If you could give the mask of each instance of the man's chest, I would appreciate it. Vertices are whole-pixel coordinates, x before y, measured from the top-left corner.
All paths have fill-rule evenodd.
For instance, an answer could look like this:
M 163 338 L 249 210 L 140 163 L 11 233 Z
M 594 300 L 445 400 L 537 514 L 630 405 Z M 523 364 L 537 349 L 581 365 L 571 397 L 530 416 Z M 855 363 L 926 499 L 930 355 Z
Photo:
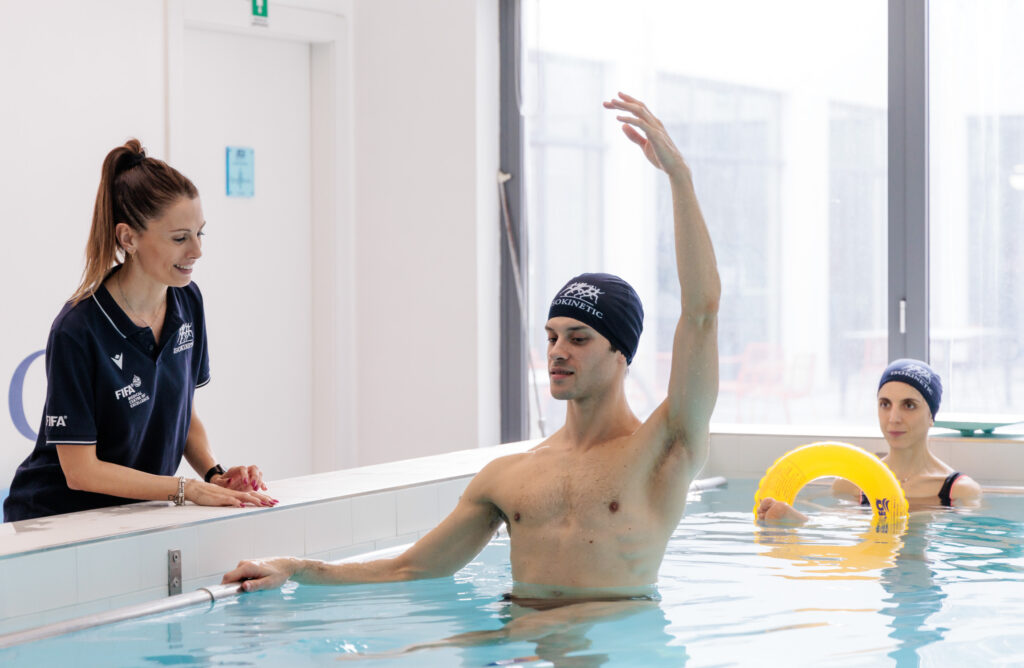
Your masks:
M 595 523 L 605 525 L 610 520 L 624 519 L 646 511 L 646 496 L 643 475 L 633 467 L 627 457 L 616 457 L 584 462 L 552 458 L 522 468 L 506 478 L 496 491 L 493 500 L 508 520 L 510 526 L 534 527 L 556 525 L 578 525 L 584 527 Z

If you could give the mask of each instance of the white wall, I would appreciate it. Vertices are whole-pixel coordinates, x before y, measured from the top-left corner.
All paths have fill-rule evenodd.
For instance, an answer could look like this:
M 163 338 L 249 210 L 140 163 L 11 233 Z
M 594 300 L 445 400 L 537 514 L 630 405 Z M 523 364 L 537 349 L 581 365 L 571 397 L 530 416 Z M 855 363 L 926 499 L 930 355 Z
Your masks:
M 154 156 L 163 156 L 164 128 L 162 3 L 157 1 L 107 0 L 101 3 L 46 2 L 0 2 L 0 209 L 0 309 L 3 325 L 0 331 L 0 378 L 5 397 L 15 368 L 30 354 L 44 347 L 52 320 L 78 284 L 102 160 L 108 150 L 133 136 L 142 137 Z M 16 466 L 29 452 L 33 443 L 16 431 L 5 402 L 0 425 L 0 489 L 7 487 Z M 27 420 L 33 431 L 39 428 L 45 388 L 42 357 L 31 366 L 23 395 Z
M 498 79 L 496 3 L 470 0 L 427 3 L 408 0 L 378 0 L 356 3 L 355 63 L 357 255 L 358 389 L 362 394 L 358 423 L 361 465 L 497 442 L 498 322 L 497 159 Z
M 354 424 L 332 431 L 339 441 L 326 447 L 337 456 L 317 455 L 313 443 L 245 443 L 245 454 L 275 477 L 462 449 L 498 442 L 497 200 L 494 179 L 498 166 L 497 3 L 491 0 L 424 3 L 413 0 L 276 0 L 270 9 L 293 6 L 343 15 L 352 38 L 339 59 L 350 69 L 337 77 L 351 82 L 351 100 L 330 100 L 349 135 L 337 138 L 342 192 L 355 194 L 336 207 L 355 216 L 351 229 L 340 231 L 335 259 L 343 264 L 335 301 L 355 305 L 338 325 L 340 338 L 355 342 L 355 359 L 340 360 L 338 368 L 351 368 L 357 395 L 348 410 Z M 99 0 L 91 3 L 0 0 L 0 147 L 0 258 L 0 300 L 5 324 L 0 335 L 0 376 L 6 388 L 19 362 L 44 347 L 50 323 L 77 284 L 102 157 L 130 136 L 141 137 L 154 157 L 167 157 L 168 128 L 179 128 L 167 75 L 180 70 L 175 48 L 166 48 L 165 2 L 158 0 Z M 0 490 L 32 447 L 5 411 L 0 422 Z M 38 429 L 45 383 L 41 358 L 30 367 L 23 394 L 28 423 Z M 211 317 L 211 353 L 215 361 L 222 346 L 260 346 L 258 339 L 235 335 L 247 326 Z M 204 257 L 205 272 L 233 271 L 231 256 Z M 245 412 L 223 395 L 224 405 L 203 404 L 204 414 Z M 212 434 L 216 451 L 227 438 L 219 429 Z M 220 2 L 245 13 L 249 2 Z M 292 468 L 295 460 L 313 463 L 308 472 Z M 344 397 L 352 378 L 331 390 Z M 253 419 L 282 420 L 288 415 L 255 415 Z

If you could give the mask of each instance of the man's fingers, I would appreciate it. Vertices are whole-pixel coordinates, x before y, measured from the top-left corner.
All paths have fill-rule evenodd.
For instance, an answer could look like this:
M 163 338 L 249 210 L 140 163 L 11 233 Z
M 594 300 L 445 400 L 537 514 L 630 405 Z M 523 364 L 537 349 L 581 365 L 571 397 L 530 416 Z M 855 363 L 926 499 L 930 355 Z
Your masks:
M 270 588 L 273 586 L 268 577 L 264 577 L 262 578 L 247 580 L 241 583 L 241 587 L 244 591 L 249 592 L 262 590 Z
M 261 563 L 249 561 L 239 562 L 238 567 L 224 575 L 222 579 L 222 585 L 240 581 L 242 590 L 248 592 L 274 588 L 281 584 L 275 581 L 275 572 Z
M 222 579 L 222 584 L 226 584 L 243 580 L 248 580 L 253 577 L 261 576 L 262 574 L 258 566 L 251 562 L 240 562 L 238 566 L 233 570 L 225 574 Z
M 635 129 L 629 125 L 624 124 L 622 127 L 624 134 L 633 142 L 643 148 L 647 145 L 647 139 Z
M 618 116 L 615 118 L 623 124 L 623 130 L 629 139 L 643 148 L 649 143 L 663 143 L 660 138 L 661 134 L 650 124 L 638 118 L 625 116 Z M 642 129 L 642 134 L 634 128 Z
M 605 103 L 605 107 L 620 109 L 628 111 L 643 120 L 652 125 L 661 123 L 646 106 L 643 102 L 624 93 L 620 92 L 619 95 L 620 99 L 614 99 Z

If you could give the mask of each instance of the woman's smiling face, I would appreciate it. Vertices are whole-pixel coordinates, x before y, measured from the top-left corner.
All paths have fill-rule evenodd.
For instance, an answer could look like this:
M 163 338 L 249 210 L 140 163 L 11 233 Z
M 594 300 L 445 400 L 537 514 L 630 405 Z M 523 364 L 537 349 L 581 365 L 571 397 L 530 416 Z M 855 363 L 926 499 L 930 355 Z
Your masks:
M 175 287 L 184 287 L 190 283 L 194 262 L 202 256 L 202 237 L 205 224 L 200 199 L 196 198 L 181 197 L 158 218 L 148 221 L 146 229 L 141 232 L 136 232 L 134 260 L 149 278 L 162 284 Z

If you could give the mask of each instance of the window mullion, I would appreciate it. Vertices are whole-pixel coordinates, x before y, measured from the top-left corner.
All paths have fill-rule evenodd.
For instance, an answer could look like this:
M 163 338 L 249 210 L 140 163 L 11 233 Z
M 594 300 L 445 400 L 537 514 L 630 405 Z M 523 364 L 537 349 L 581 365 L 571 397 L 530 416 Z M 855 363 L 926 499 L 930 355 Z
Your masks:
M 888 304 L 889 358 L 913 357 L 928 361 L 929 353 L 928 239 L 928 49 L 927 0 L 889 0 L 888 172 L 889 230 L 888 261 L 889 293 Z

